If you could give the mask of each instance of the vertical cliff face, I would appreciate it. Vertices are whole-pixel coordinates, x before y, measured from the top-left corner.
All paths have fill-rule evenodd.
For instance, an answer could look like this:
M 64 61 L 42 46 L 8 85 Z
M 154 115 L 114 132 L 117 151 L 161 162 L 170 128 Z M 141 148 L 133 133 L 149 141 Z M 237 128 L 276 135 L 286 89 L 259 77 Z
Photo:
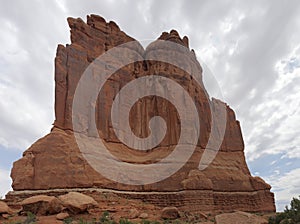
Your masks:
M 188 50 L 184 52 L 168 49 L 155 42 L 151 44 L 145 49 L 138 43 L 127 48 L 126 52 L 142 59 L 118 69 L 104 84 L 94 105 L 96 109 L 94 114 L 83 114 L 80 118 L 82 123 L 87 125 L 79 131 L 84 135 L 92 138 L 95 134 L 90 122 L 95 120 L 98 134 L 112 154 L 123 161 L 135 164 L 152 164 L 168 156 L 174 149 L 180 139 L 181 121 L 176 107 L 167 100 L 161 97 L 152 95 L 141 98 L 134 104 L 130 111 L 129 118 L 130 128 L 135 135 L 141 138 L 146 138 L 150 133 L 148 125 L 153 116 L 159 116 L 165 119 L 167 129 L 166 134 L 158 146 L 153 149 L 145 151 L 137 151 L 123 144 L 116 135 L 112 124 L 111 115 L 112 105 L 117 95 L 126 84 L 138 78 L 153 75 L 157 75 L 171 79 L 184 88 L 194 101 L 198 114 L 200 126 L 200 134 L 195 151 L 185 165 L 170 177 L 158 182 L 144 185 L 130 185 L 112 181 L 98 173 L 86 160 L 79 149 L 74 136 L 74 127 L 72 121 L 72 109 L 74 101 L 74 95 L 80 79 L 85 71 L 92 62 L 101 55 L 117 46 L 134 41 L 134 39 L 127 35 L 113 22 L 108 23 L 101 17 L 93 15 L 87 17 L 87 23 L 80 19 L 69 18 L 68 22 L 71 29 L 71 44 L 66 46 L 58 45 L 55 61 L 55 120 L 53 129 L 49 134 L 36 142 L 24 152 L 23 158 L 14 163 L 11 175 L 13 180 L 13 187 L 14 191 L 31 190 L 73 188 L 102 188 L 132 191 L 131 196 L 137 198 L 141 195 L 148 202 L 170 205 L 177 203 L 184 209 L 224 210 L 229 211 L 236 209 L 251 211 L 274 211 L 274 195 L 269 191 L 271 187 L 258 177 L 252 177 L 245 162 L 244 151 L 244 144 L 240 127 L 233 110 L 223 102 L 209 97 L 202 82 L 202 69 L 193 51 L 189 49 L 188 37 L 181 38 L 177 32 L 173 30 L 169 33 L 165 32 L 157 39 L 177 43 Z M 222 139 L 221 146 L 210 144 L 210 150 L 215 151 L 219 150 L 216 156 L 205 170 L 198 170 L 200 160 L 207 146 L 213 127 Z M 189 72 L 166 62 L 150 60 L 145 60 L 158 53 L 162 55 L 167 52 L 181 59 L 178 63 L 189 69 Z M 221 132 L 221 126 L 218 122 L 212 127 L 213 114 L 218 115 L 219 108 L 225 108 L 226 120 L 224 137 Z M 162 196 L 151 197 L 146 193 L 151 191 L 162 192 L 174 192 L 164 200 Z M 161 88 L 168 92 L 168 86 L 162 84 Z M 183 97 L 175 100 L 185 103 Z M 86 99 L 87 105 L 94 103 Z M 138 191 L 143 194 L 133 194 Z

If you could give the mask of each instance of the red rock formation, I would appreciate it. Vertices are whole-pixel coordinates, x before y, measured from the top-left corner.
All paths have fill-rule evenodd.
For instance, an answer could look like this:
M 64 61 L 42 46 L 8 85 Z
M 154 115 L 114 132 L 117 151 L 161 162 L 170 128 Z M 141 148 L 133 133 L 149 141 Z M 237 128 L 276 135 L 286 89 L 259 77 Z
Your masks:
M 114 47 L 135 40 L 122 32 L 114 22 L 107 23 L 103 18 L 95 15 L 87 16 L 87 23 L 79 19 L 68 18 L 68 22 L 71 29 L 71 45 L 58 45 L 55 61 L 55 111 L 56 119 L 51 133 L 40 139 L 24 152 L 23 158 L 14 163 L 11 175 L 15 192 L 21 192 L 25 190 L 43 190 L 77 188 L 96 188 L 113 189 L 118 194 L 128 198 L 141 198 L 146 201 L 163 207 L 170 206 L 176 206 L 183 210 L 224 211 L 242 210 L 247 211 L 275 211 L 274 196 L 270 191 L 271 187 L 258 177 L 252 177 L 245 161 L 243 140 L 239 122 L 235 118 L 234 111 L 222 102 L 214 99 L 210 100 L 202 82 L 202 69 L 195 56 L 193 50 L 188 53 L 172 52 L 182 59 L 181 63 L 191 68 L 191 72 L 201 81 L 197 83 L 190 74 L 172 65 L 158 61 L 140 61 L 123 67 L 110 77 L 102 88 L 97 101 L 95 118 L 99 134 L 113 155 L 124 161 L 135 163 L 152 163 L 158 161 L 168 155 L 174 148 L 178 141 L 180 133 L 180 120 L 175 107 L 168 101 L 156 96 L 150 96 L 140 99 L 133 107 L 130 113 L 130 124 L 133 131 L 138 137 L 146 137 L 150 134 L 147 125 L 152 116 L 159 115 L 165 119 L 167 126 L 167 133 L 163 140 L 154 150 L 142 151 L 133 150 L 122 144 L 113 131 L 110 113 L 113 101 L 117 93 L 130 81 L 143 76 L 158 74 L 176 81 L 187 91 L 194 100 L 199 114 L 200 128 L 200 135 L 196 150 L 188 162 L 177 172 L 168 178 L 160 182 L 146 185 L 127 185 L 114 182 L 104 177 L 93 169 L 82 155 L 75 141 L 72 122 L 72 106 L 76 87 L 87 66 L 99 56 Z M 211 110 L 218 111 L 221 106 L 225 106 L 227 117 L 226 129 L 223 141 L 217 156 L 209 166 L 202 171 L 198 170 L 198 165 L 212 131 L 211 122 Z M 153 43 L 144 50 L 140 45 L 128 50 L 143 58 L 159 52 L 169 51 L 161 48 L 159 44 Z M 189 48 L 188 37 L 181 38 L 177 32 L 173 30 L 169 33 L 164 32 L 158 39 L 171 41 Z M 83 133 L 87 136 L 94 136 L 88 127 Z M 88 123 L 91 115 L 84 117 L 84 122 Z M 215 128 L 220 128 L 218 122 Z M 213 145 L 211 150 L 217 150 Z M 14 195 L 13 191 L 10 196 Z

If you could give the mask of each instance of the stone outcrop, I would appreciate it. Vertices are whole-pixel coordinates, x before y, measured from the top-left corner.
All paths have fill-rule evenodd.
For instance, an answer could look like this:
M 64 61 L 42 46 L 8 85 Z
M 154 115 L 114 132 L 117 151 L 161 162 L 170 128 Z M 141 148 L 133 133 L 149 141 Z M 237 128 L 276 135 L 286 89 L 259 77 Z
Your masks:
M 168 219 L 172 220 L 175 219 L 180 218 L 180 214 L 178 209 L 175 207 L 166 207 L 162 209 L 161 218 L 164 219 Z
M 57 214 L 56 217 L 57 220 L 63 220 L 69 218 L 70 216 L 67 212 L 64 212 Z
M 92 115 L 88 114 L 82 114 L 82 123 L 88 124 L 87 128 L 80 130 L 83 135 L 93 138 L 95 134 L 90 124 L 91 120 L 95 120 L 99 136 L 104 140 L 106 146 L 112 154 L 121 160 L 130 163 L 150 164 L 158 161 L 170 154 L 179 140 L 180 132 L 180 119 L 176 108 L 168 101 L 157 96 L 149 96 L 142 98 L 135 103 L 130 112 L 130 126 L 135 135 L 143 138 L 149 135 L 148 123 L 152 117 L 158 115 L 166 120 L 167 132 L 163 139 L 155 149 L 144 151 L 133 150 L 122 143 L 117 137 L 112 126 L 111 109 L 114 100 L 118 92 L 129 82 L 139 77 L 150 75 L 158 75 L 172 79 L 183 87 L 193 99 L 199 115 L 200 135 L 195 151 L 186 164 L 179 170 L 168 178 L 156 183 L 144 185 L 128 185 L 111 181 L 95 171 L 85 159 L 79 149 L 74 136 L 74 131 L 72 123 L 72 109 L 74 96 L 79 80 L 87 67 L 99 56 L 111 49 L 135 40 L 126 34 L 113 22 L 107 22 L 101 17 L 93 15 L 87 17 L 87 23 L 80 19 L 68 18 L 68 22 L 71 29 L 71 45 L 58 45 L 55 61 L 55 119 L 53 128 L 50 133 L 36 142 L 28 149 L 24 153 L 22 158 L 14 163 L 11 174 L 14 191 L 19 193 L 26 190 L 47 190 L 81 188 L 97 188 L 114 190 L 118 195 L 128 198 L 139 199 L 162 207 L 175 206 L 181 210 L 198 211 L 232 211 L 237 209 L 247 211 L 275 211 L 274 196 L 270 191 L 271 187 L 260 178 L 251 176 L 245 161 L 243 140 L 239 122 L 236 120 L 234 112 L 229 106 L 219 100 L 209 98 L 202 82 L 202 69 L 196 58 L 193 50 L 189 50 L 189 42 L 187 37 L 181 38 L 177 32 L 173 30 L 169 33 L 165 32 L 157 39 L 178 43 L 188 49 L 188 53 L 171 52 L 181 59 L 180 63 L 189 68 L 193 76 L 177 67 L 161 61 L 140 61 L 124 66 L 112 75 L 107 81 L 100 92 L 95 105 L 96 113 Z M 219 150 L 215 158 L 206 169 L 199 171 L 198 166 L 212 131 L 212 111 L 217 112 L 222 105 L 226 110 L 227 119 L 224 137 Z M 139 44 L 125 50 L 141 58 L 146 58 L 157 53 L 162 53 L 170 51 L 153 42 L 145 49 Z M 7 197 L 12 197 L 16 193 L 12 192 Z M 218 150 L 213 144 L 211 150 Z M 215 128 L 221 128 L 218 122 Z M 192 77 L 197 77 L 197 81 Z
M 11 214 L 12 212 L 12 211 L 5 202 L 1 201 L 0 202 L 0 215 L 5 214 Z
M 92 209 L 93 208 L 98 207 L 98 203 L 91 197 L 77 192 L 69 192 L 68 194 L 59 196 L 59 199 L 62 203 L 71 213 L 75 214 L 82 213 L 88 211 L 88 209 Z
M 35 196 L 27 198 L 20 203 L 22 206 L 22 210 L 25 212 L 30 212 L 34 214 L 43 215 L 49 215 L 56 214 L 61 211 L 63 207 L 61 202 L 55 197 L 53 196 L 42 195 L 39 195 Z

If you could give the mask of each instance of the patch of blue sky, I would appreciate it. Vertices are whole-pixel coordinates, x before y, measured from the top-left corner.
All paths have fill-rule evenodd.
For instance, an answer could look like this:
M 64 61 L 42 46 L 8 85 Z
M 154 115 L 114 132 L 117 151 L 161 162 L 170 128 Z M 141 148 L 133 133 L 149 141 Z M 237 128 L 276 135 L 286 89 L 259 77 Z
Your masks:
M 300 62 L 299 58 L 295 57 L 291 57 L 293 58 L 289 58 L 291 59 L 287 61 L 283 61 L 281 62 L 285 64 L 284 69 L 285 74 L 292 73 L 293 73 L 295 69 L 300 68 Z
M 22 156 L 22 152 L 20 150 L 11 148 L 7 148 L 0 145 L 0 169 L 9 170 L 13 167 L 12 166 L 13 162 L 21 158 Z
M 261 156 L 261 157 L 257 159 L 252 161 L 248 161 L 248 166 L 252 175 L 262 176 L 263 177 L 267 177 L 275 174 L 279 174 L 278 172 L 282 173 L 280 174 L 286 173 L 297 168 L 300 168 L 299 158 L 290 158 L 286 157 L 284 153 L 278 153 L 280 154 L 269 155 L 271 154 Z

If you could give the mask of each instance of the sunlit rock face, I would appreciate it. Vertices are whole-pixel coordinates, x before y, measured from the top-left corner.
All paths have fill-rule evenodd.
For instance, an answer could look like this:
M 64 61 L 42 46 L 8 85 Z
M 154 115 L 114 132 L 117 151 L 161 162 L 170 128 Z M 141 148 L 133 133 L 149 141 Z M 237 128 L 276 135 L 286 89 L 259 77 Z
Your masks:
M 81 19 L 68 18 L 68 22 L 71 30 L 71 44 L 58 46 L 55 61 L 55 118 L 54 125 L 50 133 L 36 142 L 24 152 L 23 158 L 15 162 L 11 174 L 13 181 L 13 189 L 25 198 L 26 194 L 25 190 L 34 190 L 31 194 L 39 190 L 71 189 L 78 188 L 113 189 L 120 195 L 135 199 L 140 199 L 159 206 L 175 206 L 188 211 L 229 211 L 240 210 L 256 212 L 261 211 L 275 211 L 274 196 L 270 191 L 271 187 L 258 177 L 252 177 L 245 161 L 243 140 L 239 122 L 237 121 L 233 110 L 220 100 L 210 99 L 202 81 L 202 69 L 193 51 L 189 49 L 188 37 L 181 38 L 177 32 L 173 30 L 169 33 L 165 32 L 157 39 L 173 42 L 180 45 L 186 51 L 178 51 L 167 48 L 155 41 L 145 49 L 138 42 L 126 48 L 121 56 L 134 55 L 138 61 L 122 67 L 109 77 L 103 86 L 95 102 L 86 97 L 86 107 L 93 105 L 95 112 L 83 114 L 80 118 L 81 128 L 74 130 L 72 111 L 75 92 L 81 77 L 91 63 L 100 56 L 112 49 L 135 40 L 122 31 L 114 22 L 106 22 L 101 16 L 89 15 L 86 23 Z M 155 148 L 143 151 L 133 149 L 120 141 L 116 134 L 112 123 L 111 114 L 112 105 L 117 95 L 126 84 L 139 78 L 153 75 L 159 75 L 172 80 L 181 86 L 194 101 L 199 121 L 199 134 L 194 151 L 185 164 L 178 170 L 167 178 L 157 182 L 145 184 L 127 184 L 121 181 L 115 181 L 100 173 L 88 162 L 79 148 L 74 135 L 79 132 L 88 139 L 99 136 L 109 152 L 121 161 L 133 164 L 152 164 L 160 161 L 171 154 L 180 140 L 182 122 L 177 109 L 171 102 L 159 96 L 153 95 L 138 99 L 130 110 L 129 117 L 130 128 L 134 135 L 140 138 L 145 138 L 150 135 L 149 124 L 152 117 L 159 116 L 165 120 L 166 128 L 166 134 Z M 217 139 L 222 139 L 221 144 L 210 144 L 208 150 L 217 151 L 216 157 L 205 168 L 199 170 L 198 166 L 208 144 L 213 129 L 217 130 Z M 173 55 L 180 59 L 179 63 L 190 70 L 186 71 L 164 61 L 145 60 L 155 54 L 166 55 Z M 221 130 L 222 126 L 217 119 L 212 128 L 212 114 L 217 114 L 224 107 L 226 118 L 223 135 Z M 105 73 L 105 68 L 95 72 L 94 76 L 100 76 Z M 161 90 L 169 92 L 168 86 L 161 82 Z M 179 96 L 176 101 L 184 105 L 184 97 Z M 13 198 L 14 192 L 9 194 Z M 103 154 L 103 159 L 108 159 Z

